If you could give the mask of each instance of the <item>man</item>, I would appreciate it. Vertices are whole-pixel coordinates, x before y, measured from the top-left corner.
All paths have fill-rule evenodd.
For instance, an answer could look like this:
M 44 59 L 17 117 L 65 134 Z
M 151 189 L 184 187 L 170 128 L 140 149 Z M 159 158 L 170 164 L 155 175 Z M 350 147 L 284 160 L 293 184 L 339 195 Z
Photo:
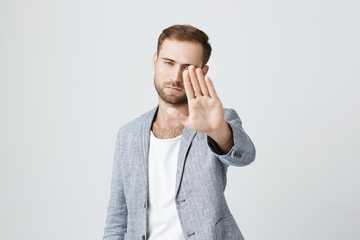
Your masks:
M 223 109 L 222 104 L 207 73 L 209 68 L 206 64 L 211 54 L 211 47 L 208 41 L 208 37 L 203 31 L 188 25 L 174 25 L 164 30 L 159 37 L 157 50 L 153 58 L 154 82 L 159 98 L 159 103 L 157 107 L 120 128 L 117 139 L 112 176 L 111 192 L 104 236 L 105 240 L 125 239 L 130 240 L 173 240 L 186 239 L 209 240 L 213 239 L 230 240 L 244 239 L 227 205 L 224 195 L 226 183 L 226 174 L 228 166 L 245 166 L 255 159 L 255 146 L 242 128 L 241 121 L 233 109 Z

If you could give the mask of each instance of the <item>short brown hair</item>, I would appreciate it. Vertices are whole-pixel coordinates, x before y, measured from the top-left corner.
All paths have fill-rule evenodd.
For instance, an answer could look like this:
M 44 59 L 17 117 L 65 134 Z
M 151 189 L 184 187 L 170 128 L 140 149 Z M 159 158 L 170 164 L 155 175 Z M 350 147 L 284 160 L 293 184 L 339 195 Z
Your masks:
M 210 43 L 208 42 L 209 38 L 206 33 L 199 29 L 190 25 L 173 25 L 163 30 L 158 39 L 157 50 L 157 54 L 159 54 L 160 49 L 165 39 L 174 39 L 182 41 L 189 41 L 198 42 L 202 45 L 203 51 L 203 66 L 205 66 L 209 59 L 211 54 L 212 49 Z

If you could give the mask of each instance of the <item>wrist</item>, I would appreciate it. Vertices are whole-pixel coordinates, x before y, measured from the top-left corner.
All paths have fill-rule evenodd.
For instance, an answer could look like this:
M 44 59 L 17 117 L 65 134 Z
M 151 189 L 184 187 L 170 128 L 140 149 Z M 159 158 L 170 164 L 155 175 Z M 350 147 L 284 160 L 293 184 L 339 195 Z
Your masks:
M 208 136 L 216 142 L 216 143 L 224 153 L 227 153 L 233 146 L 234 145 L 232 131 L 230 126 L 225 120 L 224 123 L 217 129 L 209 133 L 208 132 Z
M 226 138 L 226 136 L 228 136 L 231 131 L 230 127 L 226 121 L 225 122 L 225 119 L 223 123 L 219 125 L 220 126 L 207 133 L 209 137 L 210 137 L 215 140 L 216 139 L 220 140 Z

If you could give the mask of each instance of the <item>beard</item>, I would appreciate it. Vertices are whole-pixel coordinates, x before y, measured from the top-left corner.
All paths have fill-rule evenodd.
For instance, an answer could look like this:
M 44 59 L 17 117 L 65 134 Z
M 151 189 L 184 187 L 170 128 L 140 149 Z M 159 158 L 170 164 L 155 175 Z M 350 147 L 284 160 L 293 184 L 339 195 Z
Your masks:
M 166 82 L 163 84 L 158 83 L 158 82 L 155 77 L 154 82 L 155 88 L 157 92 L 159 97 L 165 102 L 172 105 L 182 105 L 187 103 L 187 97 L 185 92 L 184 91 L 173 93 L 166 93 L 164 89 L 166 88 L 164 87 L 172 87 L 177 88 L 183 90 L 184 88 L 178 82 L 172 81 Z

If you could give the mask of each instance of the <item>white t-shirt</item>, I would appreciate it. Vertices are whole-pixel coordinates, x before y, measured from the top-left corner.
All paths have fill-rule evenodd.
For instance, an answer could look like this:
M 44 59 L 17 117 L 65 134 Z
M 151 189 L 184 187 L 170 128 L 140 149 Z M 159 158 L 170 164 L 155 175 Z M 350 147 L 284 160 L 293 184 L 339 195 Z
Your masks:
M 148 220 L 148 240 L 184 240 L 183 232 L 181 227 L 175 202 L 175 194 L 176 174 L 178 158 L 178 154 L 181 140 L 181 135 L 175 138 L 167 139 L 156 139 L 151 130 L 149 156 L 149 197 Z

